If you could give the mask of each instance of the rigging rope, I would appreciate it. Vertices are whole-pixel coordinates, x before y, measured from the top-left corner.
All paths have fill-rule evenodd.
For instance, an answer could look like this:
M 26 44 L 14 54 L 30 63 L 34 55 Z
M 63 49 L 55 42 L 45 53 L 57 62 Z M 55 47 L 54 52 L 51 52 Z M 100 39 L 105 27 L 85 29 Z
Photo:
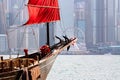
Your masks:
M 22 10 L 24 10 L 25 6 L 22 5 L 24 4 L 26 0 L 22 0 L 24 1 L 22 2 L 18 12 L 17 13 L 14 19 L 13 18 L 12 26 L 14 24 L 16 19 L 19 15 Z
M 62 11 L 63 10 L 59 9 L 61 13 L 60 12 L 61 16 L 61 19 L 60 24 L 62 31 L 62 33 L 66 35 L 66 30 L 64 26 L 64 21 L 62 20 L 63 18 Z M 60 0 L 59 2 L 60 4 L 59 5 L 61 6 Z
M 24 38 L 26 32 L 26 28 L 28 27 L 24 27 L 24 30 L 23 35 L 20 41 L 21 41 L 20 44 L 20 49 L 22 47 Z
M 3 14 L 4 27 L 4 30 L 7 36 L 8 49 L 10 50 L 10 46 L 8 33 L 7 30 L 7 25 L 5 13 L 4 3 L 3 0 L 2 1 L 2 7 L 4 16 Z M 9 53 L 10 57 L 11 59 L 11 53 Z
M 25 7 L 27 7 L 22 5 L 24 4 L 26 0 L 22 0 L 24 1 L 21 3 L 21 5 L 19 9 L 20 9 L 17 13 L 14 19 L 13 18 L 12 26 L 14 24 L 16 19 L 19 15 L 22 10 L 24 10 Z M 8 32 L 8 33 L 11 32 L 15 31 L 15 30 L 20 28 L 24 26 L 23 25 L 19 25 L 17 26 Z
M 33 28 L 34 27 L 31 27 L 33 34 L 35 41 L 36 46 L 37 44 L 37 50 L 39 48 L 37 42 L 36 34 L 37 35 L 36 33 L 35 35 L 35 32 Z
M 24 27 L 24 31 L 21 40 L 20 40 L 20 49 L 22 46 L 23 45 L 23 41 L 26 41 L 26 40 L 24 40 L 24 38 L 27 39 L 25 38 L 26 36 L 25 35 L 28 35 L 29 36 L 29 35 L 27 34 L 26 29 L 31 28 L 33 36 L 35 40 L 35 45 L 37 45 L 36 49 L 38 49 L 38 43 L 37 43 L 37 39 L 36 36 L 37 34 L 35 33 L 35 30 L 33 29 L 33 27 Z M 28 48 L 27 45 L 26 48 Z M 28 37 L 27 38 L 29 39 Z M 29 30 L 28 31 L 29 31 Z M 29 32 L 28 32 L 29 33 Z M 28 42 L 28 41 L 27 42 Z

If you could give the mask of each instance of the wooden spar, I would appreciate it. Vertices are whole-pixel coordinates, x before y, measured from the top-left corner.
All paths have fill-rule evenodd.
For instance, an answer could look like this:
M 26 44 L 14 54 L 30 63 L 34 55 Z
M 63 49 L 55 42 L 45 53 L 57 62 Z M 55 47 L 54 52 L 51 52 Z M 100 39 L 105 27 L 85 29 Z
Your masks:
M 21 70 L 21 59 L 18 59 L 18 66 Z
M 13 63 L 11 59 L 9 63 L 10 71 L 14 70 L 13 69 Z
M 3 56 L 0 57 L 1 61 L 3 61 Z
M 41 8 L 60 8 L 58 7 L 50 6 L 46 6 L 40 5 L 42 6 L 38 5 L 34 5 L 30 4 L 25 4 L 25 6 L 29 6 Z

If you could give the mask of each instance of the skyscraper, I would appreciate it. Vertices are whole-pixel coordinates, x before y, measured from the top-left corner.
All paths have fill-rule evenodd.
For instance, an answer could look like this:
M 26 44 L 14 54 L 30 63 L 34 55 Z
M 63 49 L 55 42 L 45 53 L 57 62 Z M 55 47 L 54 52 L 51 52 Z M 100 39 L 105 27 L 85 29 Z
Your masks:
M 86 22 L 85 31 L 85 39 L 86 47 L 89 48 L 93 47 L 93 43 L 94 39 L 93 34 L 93 23 L 92 19 L 93 21 L 92 10 L 92 1 L 94 0 L 85 0 L 85 24 Z
M 75 36 L 78 37 L 78 43 L 81 44 L 79 43 L 84 43 L 85 41 L 85 0 L 74 0 L 74 20 L 75 32 Z
M 86 11 L 85 9 L 85 14 L 86 18 L 85 16 L 86 23 L 85 32 L 85 36 L 86 44 L 87 48 L 94 47 L 96 45 L 114 44 L 116 43 L 116 29 L 117 31 L 116 27 L 117 21 L 116 15 L 117 17 L 117 12 L 116 12 L 118 8 L 119 5 L 116 4 L 120 1 L 112 0 L 84 0 L 86 1 L 85 4 L 86 4 L 85 7 Z M 118 32 L 117 33 L 118 35 Z
M 115 0 L 115 6 L 116 4 L 115 9 L 115 17 L 116 23 L 115 21 L 116 28 L 115 26 L 116 30 L 115 28 L 116 35 L 115 38 L 118 44 L 120 44 L 120 35 L 119 37 L 120 31 L 120 0 Z
M 105 9 L 104 0 L 97 0 L 96 3 L 96 26 L 95 24 L 96 28 L 96 43 L 105 43 L 105 34 L 106 36 L 105 31 L 106 27 L 105 24 L 106 20 L 105 22 Z
M 115 0 L 96 0 L 96 43 L 107 43 L 111 42 L 114 43 L 115 41 Z
M 4 34 L 0 34 L 0 52 L 6 51 L 8 49 L 7 40 L 7 36 Z
M 0 0 L 0 34 L 4 34 L 5 32 L 5 23 L 6 25 L 5 20 L 5 15 L 4 2 L 3 0 Z

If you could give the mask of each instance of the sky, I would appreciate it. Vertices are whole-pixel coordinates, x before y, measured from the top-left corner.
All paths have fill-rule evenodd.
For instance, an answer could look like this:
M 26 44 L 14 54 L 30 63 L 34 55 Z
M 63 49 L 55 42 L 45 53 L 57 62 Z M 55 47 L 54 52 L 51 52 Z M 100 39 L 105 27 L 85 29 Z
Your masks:
M 60 11 L 61 17 L 61 21 L 63 28 L 64 32 L 65 30 L 66 35 L 71 37 L 72 36 L 73 38 L 73 33 L 74 33 L 73 29 L 74 23 L 74 15 L 73 17 L 74 11 L 74 0 L 59 0 Z M 57 32 L 62 28 L 60 27 Z M 72 30 L 72 31 L 71 32 L 71 30 Z
M 74 22 L 73 23 L 74 19 L 73 17 L 75 16 L 73 16 L 74 8 L 73 10 L 74 6 L 73 3 L 74 5 L 74 0 L 59 0 L 59 5 L 61 9 L 60 8 L 61 12 L 61 16 L 64 22 L 64 24 L 66 27 L 69 26 L 73 26 L 73 24 Z

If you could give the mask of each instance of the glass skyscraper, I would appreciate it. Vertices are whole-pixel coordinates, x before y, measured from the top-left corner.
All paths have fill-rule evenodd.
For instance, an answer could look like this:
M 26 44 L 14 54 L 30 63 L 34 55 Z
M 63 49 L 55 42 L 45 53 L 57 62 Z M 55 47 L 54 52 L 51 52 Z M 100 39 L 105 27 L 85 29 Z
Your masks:
M 0 52 L 6 51 L 8 49 L 7 42 L 7 36 L 4 34 L 0 34 Z

